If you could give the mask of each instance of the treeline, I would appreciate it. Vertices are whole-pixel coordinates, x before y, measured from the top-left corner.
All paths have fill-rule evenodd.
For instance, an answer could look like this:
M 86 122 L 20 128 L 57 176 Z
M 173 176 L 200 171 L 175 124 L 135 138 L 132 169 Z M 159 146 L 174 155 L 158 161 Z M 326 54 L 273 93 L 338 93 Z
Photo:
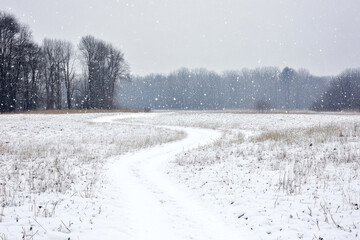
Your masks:
M 282 70 L 276 67 L 264 67 L 251 70 L 245 69 L 238 71 L 226 71 L 221 74 L 203 69 L 196 69 L 192 70 L 185 68 L 178 70 L 167 75 L 157 74 L 153 74 L 142 77 L 133 77 L 133 81 L 121 85 L 121 93 L 118 97 L 118 102 L 125 107 L 131 108 L 154 109 L 180 109 L 184 110 L 189 109 L 195 110 L 208 109 L 252 109 L 256 108 L 262 110 L 270 108 L 275 109 L 309 109 L 315 100 L 319 98 L 328 87 L 330 78 L 326 77 L 318 77 L 311 75 L 306 69 L 295 70 L 291 68 L 287 67 Z
M 331 81 L 329 88 L 314 102 L 312 106 L 312 110 L 319 111 L 340 111 L 355 110 L 360 111 L 360 69 L 350 69 L 345 71 Z
M 33 41 L 30 29 L 21 23 L 12 15 L 4 12 L 0 12 L 0 112 L 11 112 L 19 110 L 23 111 L 37 109 L 90 108 L 108 109 L 113 107 L 115 84 L 118 79 L 130 79 L 128 64 L 124 61 L 124 55 L 121 51 L 110 44 L 90 36 L 82 37 L 77 50 L 71 42 L 53 39 L 44 39 L 43 44 L 39 45 Z M 84 69 L 81 73 L 78 69 Z

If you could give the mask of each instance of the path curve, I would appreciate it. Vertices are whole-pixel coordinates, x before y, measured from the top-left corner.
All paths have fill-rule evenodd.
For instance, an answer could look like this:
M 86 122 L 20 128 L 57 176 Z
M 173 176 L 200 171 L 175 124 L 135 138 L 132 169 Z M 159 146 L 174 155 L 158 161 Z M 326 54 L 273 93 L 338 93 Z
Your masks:
M 108 187 L 104 190 L 104 194 L 109 196 L 104 203 L 106 219 L 99 220 L 93 228 L 97 230 L 94 239 L 100 236 L 104 239 L 136 239 L 141 240 L 152 239 L 157 240 L 196 239 L 202 240 L 221 239 L 249 239 L 249 235 L 242 231 L 226 225 L 219 216 L 203 206 L 198 198 L 194 196 L 183 186 L 175 182 L 166 173 L 166 165 L 178 154 L 185 150 L 189 150 L 212 143 L 221 137 L 221 132 L 215 130 L 198 128 L 159 126 L 166 128 L 185 132 L 187 136 L 182 140 L 161 145 L 131 153 L 118 157 L 108 164 L 108 176 L 110 180 Z M 96 121 L 100 123 L 113 123 L 117 120 L 128 117 L 129 115 L 99 117 Z

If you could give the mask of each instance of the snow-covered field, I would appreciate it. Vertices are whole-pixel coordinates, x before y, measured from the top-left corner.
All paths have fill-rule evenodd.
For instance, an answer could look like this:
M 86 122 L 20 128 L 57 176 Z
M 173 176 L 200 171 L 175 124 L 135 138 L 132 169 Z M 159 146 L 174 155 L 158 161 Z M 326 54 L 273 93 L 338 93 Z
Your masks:
M 0 115 L 0 201 L 0 239 L 298 239 L 357 239 L 360 225 L 360 114 L 239 114 L 232 112 L 161 112 L 157 113 L 38 115 Z
M 99 114 L 38 115 L 17 115 L 0 115 L 0 202 L 0 239 L 66 239 L 71 236 L 76 236 L 81 232 L 89 234 L 97 215 L 101 214 L 103 206 L 99 198 L 99 192 L 106 184 L 104 166 L 111 157 L 159 144 L 183 138 L 185 133 L 160 128 L 131 124 L 115 124 L 102 122 Z M 142 117 L 139 113 L 136 117 Z M 152 116 L 147 114 L 147 118 Z

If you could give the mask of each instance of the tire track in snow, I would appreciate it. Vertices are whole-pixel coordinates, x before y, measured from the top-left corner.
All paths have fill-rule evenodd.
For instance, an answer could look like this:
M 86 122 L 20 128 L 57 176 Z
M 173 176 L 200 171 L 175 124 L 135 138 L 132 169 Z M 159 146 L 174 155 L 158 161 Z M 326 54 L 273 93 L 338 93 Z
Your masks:
M 148 239 L 164 240 L 185 239 L 249 239 L 249 234 L 226 225 L 218 216 L 202 206 L 201 201 L 190 194 L 186 188 L 175 182 L 165 173 L 166 165 L 179 153 L 212 143 L 221 137 L 221 132 L 208 129 L 161 126 L 156 126 L 181 131 L 187 132 L 187 137 L 179 141 L 172 142 L 120 156 L 109 163 L 108 177 L 112 183 L 103 194 L 108 195 L 107 208 L 112 210 L 106 214 L 106 220 L 100 220 L 94 229 L 102 228 L 99 233 L 94 235 L 94 239 L 100 235 L 105 238 L 120 239 L 137 239 L 141 240 Z M 129 117 L 128 115 L 102 117 L 94 121 L 102 124 Z M 138 117 L 147 116 L 142 114 Z

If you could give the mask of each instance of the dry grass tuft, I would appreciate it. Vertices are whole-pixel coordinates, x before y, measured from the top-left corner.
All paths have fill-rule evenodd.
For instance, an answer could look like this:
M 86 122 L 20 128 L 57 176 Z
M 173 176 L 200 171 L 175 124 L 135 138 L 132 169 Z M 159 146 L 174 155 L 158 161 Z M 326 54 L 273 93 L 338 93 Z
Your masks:
M 263 142 L 270 141 L 279 142 L 283 141 L 288 142 L 294 142 L 302 138 L 310 138 L 314 140 L 312 141 L 319 142 L 325 142 L 328 138 L 343 137 L 348 137 L 356 135 L 360 132 L 360 125 L 354 124 L 348 124 L 344 126 L 338 125 L 333 125 L 333 124 L 322 126 L 316 126 L 308 128 L 295 128 L 283 130 L 270 131 L 266 131 L 258 135 L 251 138 L 250 140 L 253 142 Z
M 276 141 L 276 142 L 285 140 L 289 140 L 293 138 L 294 136 L 293 131 L 289 130 L 283 130 L 281 131 L 268 131 L 260 134 L 250 139 L 253 142 L 259 142 L 272 141 Z

